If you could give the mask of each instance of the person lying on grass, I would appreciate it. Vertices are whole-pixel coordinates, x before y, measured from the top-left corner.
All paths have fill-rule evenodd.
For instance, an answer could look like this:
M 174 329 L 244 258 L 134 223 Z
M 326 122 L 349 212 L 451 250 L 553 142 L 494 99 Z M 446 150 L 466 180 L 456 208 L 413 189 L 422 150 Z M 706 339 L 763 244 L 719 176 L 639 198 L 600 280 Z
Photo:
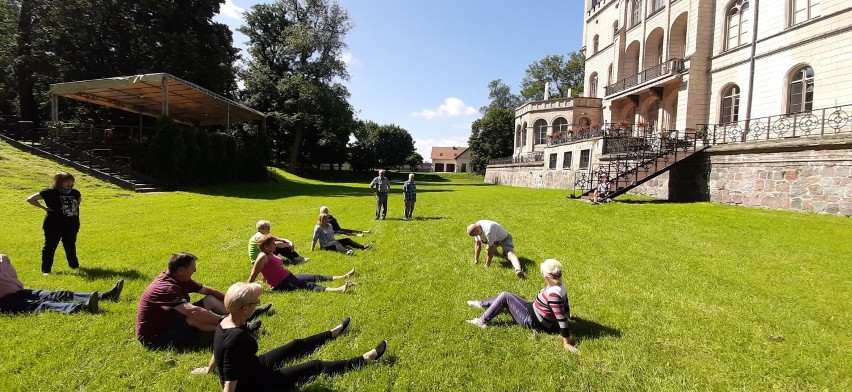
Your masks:
M 295 251 L 295 245 L 289 240 L 273 236 L 275 239 L 276 248 L 274 254 L 281 256 L 293 263 L 303 263 L 310 260 L 301 256 Z M 254 262 L 261 252 L 258 246 L 258 242 L 259 238 L 265 235 L 270 235 L 271 227 L 271 223 L 266 220 L 261 220 L 256 223 L 257 232 L 248 240 L 248 252 L 250 262 Z
M 348 235 L 354 235 L 360 237 L 364 235 L 364 233 L 369 233 L 369 230 L 364 231 L 358 230 L 348 229 L 342 228 L 337 220 L 334 216 L 330 214 L 329 207 L 325 206 L 320 206 L 320 214 L 324 213 L 329 215 L 329 223 L 334 230 L 335 234 Z
M 224 315 L 228 313 L 223 303 L 224 294 L 214 288 L 200 284 L 192 279 L 192 275 L 196 272 L 197 256 L 183 252 L 172 255 L 168 262 L 168 266 L 146 289 L 140 298 L 136 321 L 136 338 L 147 348 L 156 350 L 170 347 L 185 348 L 198 344 L 202 340 L 209 340 L 210 334 L 214 331 Z M 249 321 L 269 310 L 271 305 L 257 309 Z M 194 303 L 190 302 L 190 293 L 199 293 L 206 296 Z M 248 328 L 254 332 L 261 327 L 260 321 L 249 322 Z M 203 332 L 208 333 L 205 339 Z
M 570 309 L 567 292 L 561 279 L 563 270 L 561 263 L 554 259 L 547 259 L 541 265 L 541 272 L 547 285 L 537 295 L 535 301 L 531 302 L 509 292 L 503 292 L 496 296 L 479 301 L 473 300 L 466 302 L 470 306 L 487 309 L 482 316 L 466 321 L 472 324 L 483 328 L 502 311 L 507 310 L 517 324 L 539 331 L 552 332 L 558 328 L 563 340 L 563 346 L 573 353 L 579 353 L 571 336 L 568 324 L 570 317 Z
M 345 238 L 338 240 L 335 239 L 335 231 L 329 223 L 329 219 L 330 215 L 326 213 L 321 213 L 318 218 L 317 224 L 314 229 L 311 247 L 312 252 L 319 241 L 322 250 L 328 250 L 340 252 L 349 255 L 353 255 L 354 251 L 349 248 L 355 248 L 363 250 L 371 249 L 373 245 L 362 245 L 349 238 Z
M 117 301 L 123 289 L 124 281 L 120 279 L 112 289 L 100 294 L 96 291 L 91 293 L 80 293 L 68 291 L 52 291 L 36 289 L 24 289 L 24 284 L 17 278 L 17 273 L 8 256 L 0 253 L 0 313 L 19 313 L 41 311 L 55 311 L 65 313 L 73 313 L 82 311 L 97 312 L 99 299 Z
M 240 283 L 230 286 L 225 297 L 225 305 L 230 313 L 217 328 L 214 337 L 214 353 L 207 367 L 192 369 L 191 374 L 209 374 L 215 367 L 224 392 L 255 391 L 275 391 L 288 390 L 323 374 L 329 375 L 344 373 L 381 358 L 387 350 L 387 341 L 380 342 L 376 347 L 359 356 L 350 359 L 331 361 L 312 360 L 298 365 L 283 367 L 285 363 L 313 352 L 325 343 L 345 332 L 352 319 L 348 317 L 333 329 L 302 339 L 298 339 L 276 348 L 261 355 L 257 355 L 258 343 L 245 326 L 246 321 L 260 303 L 261 285 L 254 283 Z
M 294 274 L 283 266 L 282 260 L 273 254 L 276 247 L 276 238 L 272 236 L 262 236 L 258 241 L 258 245 L 262 251 L 253 264 L 248 282 L 253 283 L 259 274 L 263 274 L 263 279 L 274 291 L 287 291 L 299 289 L 333 292 L 344 292 L 350 287 L 356 284 L 347 281 L 342 287 L 331 288 L 319 285 L 315 282 L 325 282 L 348 278 L 354 275 L 355 268 L 341 276 L 329 276 L 306 274 Z

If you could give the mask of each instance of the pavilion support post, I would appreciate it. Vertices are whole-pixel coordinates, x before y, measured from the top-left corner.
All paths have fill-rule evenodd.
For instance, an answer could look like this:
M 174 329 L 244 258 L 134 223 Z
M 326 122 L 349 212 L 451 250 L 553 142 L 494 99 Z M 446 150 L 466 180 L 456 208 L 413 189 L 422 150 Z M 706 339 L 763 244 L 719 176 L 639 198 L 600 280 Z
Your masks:
M 168 85 L 168 81 L 164 79 L 162 82 L 162 114 L 165 118 L 169 116 L 169 98 Z
M 227 129 L 230 130 L 230 106 L 228 103 L 227 108 Z
M 139 140 L 141 143 L 143 136 L 143 116 L 140 112 L 139 117 Z M 132 135 L 131 133 L 131 137 L 132 139 Z
M 58 113 L 59 109 L 58 104 L 58 96 L 54 94 L 51 94 L 50 103 L 51 101 L 51 121 L 56 122 L 58 121 Z

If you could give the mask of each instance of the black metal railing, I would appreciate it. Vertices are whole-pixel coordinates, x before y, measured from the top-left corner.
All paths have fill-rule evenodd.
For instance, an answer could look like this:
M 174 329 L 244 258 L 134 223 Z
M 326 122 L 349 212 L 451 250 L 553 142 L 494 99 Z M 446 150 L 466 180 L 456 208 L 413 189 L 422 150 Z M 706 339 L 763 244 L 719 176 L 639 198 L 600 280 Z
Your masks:
M 670 59 L 657 65 L 644 70 L 641 72 L 627 77 L 605 87 L 605 95 L 608 96 L 630 89 L 634 87 L 657 79 L 665 76 L 669 76 L 684 71 L 684 59 Z
M 809 137 L 842 134 L 852 134 L 852 104 L 837 106 L 796 113 L 770 116 L 719 124 L 699 124 L 697 134 L 709 144 L 713 145 L 805 137 Z
M 573 130 L 557 132 L 548 136 L 547 145 L 552 146 L 580 141 L 588 139 L 613 136 L 622 136 L 632 134 L 636 132 L 646 133 L 654 131 L 654 126 L 639 126 L 632 124 L 624 124 L 606 123 L 601 125 L 582 126 Z
M 489 165 L 504 164 L 512 164 L 542 162 L 544 156 L 543 152 L 532 152 L 534 153 L 529 153 L 507 157 L 498 158 L 490 159 L 488 162 Z
M 652 176 L 657 173 L 670 167 L 674 163 L 687 157 L 705 147 L 698 143 L 693 132 L 688 133 L 677 131 L 665 131 L 658 133 L 650 133 L 642 135 L 632 134 L 605 137 L 604 154 L 608 154 L 609 158 L 605 163 L 601 163 L 595 168 L 576 173 L 574 183 L 574 195 L 592 193 L 608 177 L 610 182 L 609 190 L 614 197 L 634 187 L 643 180 Z

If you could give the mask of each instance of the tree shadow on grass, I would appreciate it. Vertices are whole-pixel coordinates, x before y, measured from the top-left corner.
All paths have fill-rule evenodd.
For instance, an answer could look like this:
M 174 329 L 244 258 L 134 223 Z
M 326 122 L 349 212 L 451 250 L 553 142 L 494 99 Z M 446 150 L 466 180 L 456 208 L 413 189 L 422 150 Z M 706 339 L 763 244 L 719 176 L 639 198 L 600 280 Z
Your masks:
M 128 280 L 142 280 L 148 278 L 136 269 L 128 269 L 116 270 L 98 267 L 89 267 L 81 266 L 78 270 L 83 276 L 86 281 L 91 281 L 100 280 L 108 278 L 116 278 Z
M 368 186 L 368 182 L 363 185 L 348 185 L 339 183 L 329 182 L 319 184 L 297 181 L 287 178 L 276 172 L 269 172 L 270 181 L 263 183 L 250 183 L 234 184 L 196 188 L 187 188 L 182 190 L 188 192 L 214 196 L 220 196 L 238 198 L 254 199 L 275 200 L 298 196 L 335 197 L 362 196 L 372 196 L 373 193 Z M 451 190 L 431 189 L 418 190 L 418 193 L 451 192 Z M 353 179 L 346 180 L 351 183 Z

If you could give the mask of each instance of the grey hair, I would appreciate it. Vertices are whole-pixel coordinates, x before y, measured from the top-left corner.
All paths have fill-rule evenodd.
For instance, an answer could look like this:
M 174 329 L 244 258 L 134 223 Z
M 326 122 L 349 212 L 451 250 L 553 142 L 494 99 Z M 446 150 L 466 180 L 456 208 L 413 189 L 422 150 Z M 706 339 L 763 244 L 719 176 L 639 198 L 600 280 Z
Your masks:
M 256 228 L 259 232 L 260 230 L 260 229 L 264 227 L 271 228 L 271 222 L 267 220 L 259 220 L 256 224 Z
M 541 263 L 540 270 L 544 277 L 549 277 L 555 279 L 561 279 L 563 268 L 562 264 L 558 261 L 554 259 L 548 259 Z

